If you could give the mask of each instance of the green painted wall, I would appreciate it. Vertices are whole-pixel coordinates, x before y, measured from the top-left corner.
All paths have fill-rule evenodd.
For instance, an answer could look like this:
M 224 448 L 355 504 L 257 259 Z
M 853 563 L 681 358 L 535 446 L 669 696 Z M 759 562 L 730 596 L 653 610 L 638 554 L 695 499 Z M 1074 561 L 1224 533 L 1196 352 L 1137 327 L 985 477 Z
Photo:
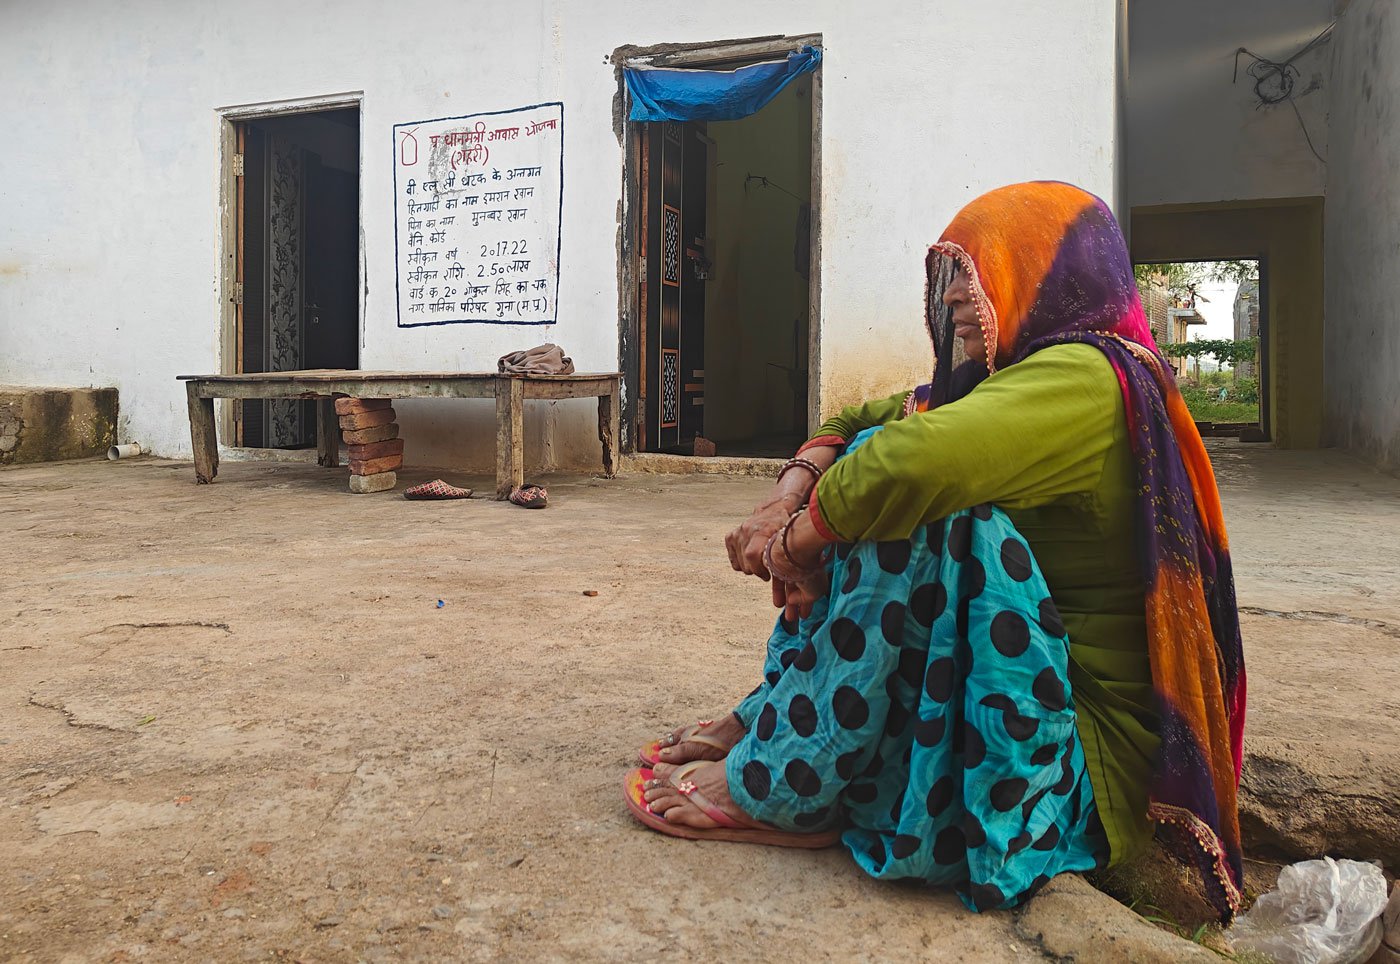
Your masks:
M 806 368 L 808 336 L 808 282 L 795 267 L 794 251 L 802 202 L 810 198 L 811 138 L 810 80 L 795 81 L 759 113 L 739 121 L 709 123 L 708 134 L 713 139 L 707 222 L 712 273 L 706 288 L 705 380 L 706 388 L 705 435 L 718 442 L 805 431 L 805 389 L 796 397 L 788 373 L 778 366 Z M 748 175 L 763 176 L 778 187 L 745 182 Z
M 1267 323 L 1269 327 L 1269 410 L 1273 439 L 1280 448 L 1314 449 L 1323 445 L 1323 301 L 1322 198 L 1303 198 L 1232 204 L 1173 206 L 1134 209 L 1131 216 L 1131 250 L 1134 261 L 1175 261 L 1261 258 L 1267 262 Z

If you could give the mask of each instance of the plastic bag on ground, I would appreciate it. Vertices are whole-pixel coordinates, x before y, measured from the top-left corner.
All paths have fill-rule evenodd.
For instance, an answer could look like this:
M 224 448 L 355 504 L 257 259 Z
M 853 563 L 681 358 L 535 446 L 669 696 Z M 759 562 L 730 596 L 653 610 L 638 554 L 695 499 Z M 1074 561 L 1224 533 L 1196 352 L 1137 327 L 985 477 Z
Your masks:
M 1380 916 L 1388 903 L 1386 879 L 1378 866 L 1363 862 L 1325 858 L 1297 863 L 1281 870 L 1276 890 L 1259 897 L 1251 909 L 1239 915 L 1225 934 L 1236 951 L 1254 951 L 1283 964 L 1363 964 L 1380 946 L 1383 926 Z

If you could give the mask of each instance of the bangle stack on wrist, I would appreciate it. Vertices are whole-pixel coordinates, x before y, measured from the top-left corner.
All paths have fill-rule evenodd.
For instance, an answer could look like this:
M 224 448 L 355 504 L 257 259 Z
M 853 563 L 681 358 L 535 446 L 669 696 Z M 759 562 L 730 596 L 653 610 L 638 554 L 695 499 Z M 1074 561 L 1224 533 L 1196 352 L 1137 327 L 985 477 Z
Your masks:
M 780 481 L 787 472 L 794 468 L 802 468 L 812 473 L 816 480 L 820 480 L 823 470 L 810 460 L 798 456 L 787 460 L 780 469 L 777 478 Z
M 823 548 L 815 565 L 809 568 L 801 567 L 796 563 L 788 549 L 787 538 L 791 526 L 806 509 L 805 505 L 791 514 L 787 522 L 780 527 L 769 540 L 764 549 L 763 556 L 764 563 L 770 574 L 778 580 L 789 583 L 799 583 L 824 574 L 826 564 L 831 548 L 827 546 Z M 781 547 L 781 561 L 775 556 L 774 549 L 775 545 Z

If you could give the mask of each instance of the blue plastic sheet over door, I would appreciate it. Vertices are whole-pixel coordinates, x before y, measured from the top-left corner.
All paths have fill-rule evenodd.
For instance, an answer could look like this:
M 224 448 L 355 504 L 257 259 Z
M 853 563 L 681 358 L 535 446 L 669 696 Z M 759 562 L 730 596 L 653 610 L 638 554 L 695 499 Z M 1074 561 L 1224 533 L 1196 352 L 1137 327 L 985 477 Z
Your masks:
M 760 63 L 729 71 L 634 67 L 625 68 L 624 77 L 633 101 L 628 119 L 642 122 L 706 120 L 710 121 L 737 120 L 757 112 L 796 78 L 817 68 L 823 58 L 820 49 L 809 46 L 789 54 L 786 60 Z

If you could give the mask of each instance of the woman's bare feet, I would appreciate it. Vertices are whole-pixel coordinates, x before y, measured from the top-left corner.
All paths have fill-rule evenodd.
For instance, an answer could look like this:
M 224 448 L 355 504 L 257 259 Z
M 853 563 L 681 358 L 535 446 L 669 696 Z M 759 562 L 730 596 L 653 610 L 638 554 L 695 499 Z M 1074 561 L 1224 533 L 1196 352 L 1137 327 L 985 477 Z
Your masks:
M 724 760 L 729 750 L 745 736 L 746 730 L 732 713 L 728 713 L 704 726 L 697 732 L 718 745 L 691 739 L 682 739 L 689 726 L 679 727 L 661 741 L 660 757 L 666 764 L 677 765 L 695 760 L 716 761 Z
M 720 825 L 670 783 L 669 777 L 677 767 L 662 763 L 653 768 L 654 778 L 645 785 L 644 798 L 652 811 L 671 823 L 702 829 L 716 828 Z M 725 765 L 719 762 L 706 762 L 692 770 L 687 779 L 694 784 L 695 792 L 732 819 L 747 827 L 763 827 L 736 806 L 729 795 Z

